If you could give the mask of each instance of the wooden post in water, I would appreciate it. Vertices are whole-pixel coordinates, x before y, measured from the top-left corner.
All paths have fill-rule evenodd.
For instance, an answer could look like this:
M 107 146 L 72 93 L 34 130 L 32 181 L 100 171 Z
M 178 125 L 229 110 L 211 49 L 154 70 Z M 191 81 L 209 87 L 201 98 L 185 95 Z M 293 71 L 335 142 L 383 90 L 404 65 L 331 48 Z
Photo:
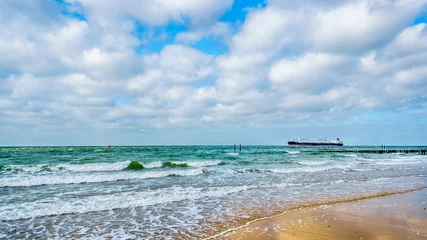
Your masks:
M 422 155 L 426 155 L 427 153 L 427 149 L 345 149 L 341 150 L 335 149 L 326 149 L 324 150 L 300 150 L 303 152 L 328 152 L 333 153 L 331 152 L 338 153 L 366 153 L 377 154 L 396 153 L 409 154 L 413 153 Z M 240 150 L 240 145 L 239 148 Z

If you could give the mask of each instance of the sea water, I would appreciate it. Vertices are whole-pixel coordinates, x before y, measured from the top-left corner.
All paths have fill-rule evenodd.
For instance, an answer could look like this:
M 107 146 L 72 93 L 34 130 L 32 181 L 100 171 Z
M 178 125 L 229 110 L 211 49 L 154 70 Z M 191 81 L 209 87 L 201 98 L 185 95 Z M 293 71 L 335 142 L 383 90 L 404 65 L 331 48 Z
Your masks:
M 414 154 L 374 154 L 322 152 L 322 148 L 270 146 L 243 146 L 242 151 L 234 151 L 233 146 L 137 146 L 129 147 L 0 147 L 0 238 L 89 238 L 198 239 L 205 238 L 242 225 L 255 219 L 279 214 L 292 209 L 313 205 L 351 200 L 418 189 L 427 187 L 427 156 Z M 335 149 L 366 149 L 375 147 L 345 147 Z

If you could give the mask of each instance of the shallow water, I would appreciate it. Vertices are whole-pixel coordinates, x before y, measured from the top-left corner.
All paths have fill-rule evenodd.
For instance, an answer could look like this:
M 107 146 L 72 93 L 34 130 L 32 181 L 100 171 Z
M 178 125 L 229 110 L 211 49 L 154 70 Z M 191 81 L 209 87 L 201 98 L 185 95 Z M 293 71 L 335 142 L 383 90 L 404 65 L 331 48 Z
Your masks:
M 318 151 L 304 152 L 315 148 L 272 146 L 245 146 L 241 152 L 233 152 L 233 146 L 152 146 L 148 147 L 37 147 L 0 148 L 0 238 L 103 238 L 107 237 L 120 238 L 200 238 L 207 237 L 258 218 L 280 213 L 286 210 L 306 205 L 354 199 L 363 197 L 427 187 L 427 156 L 412 154 L 381 154 L 327 153 Z M 134 166 L 142 165 L 144 169 L 133 170 Z M 373 147 L 357 147 L 365 149 Z

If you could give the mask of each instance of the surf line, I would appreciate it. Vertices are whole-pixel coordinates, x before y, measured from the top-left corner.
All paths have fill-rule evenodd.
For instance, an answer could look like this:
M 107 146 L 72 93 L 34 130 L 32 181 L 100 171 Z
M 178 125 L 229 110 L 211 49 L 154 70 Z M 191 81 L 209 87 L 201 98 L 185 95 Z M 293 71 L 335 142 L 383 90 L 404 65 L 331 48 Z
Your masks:
M 369 199 L 373 199 L 377 198 L 390 196 L 402 194 L 419 191 L 422 190 L 427 189 L 427 185 L 419 188 L 395 192 L 381 193 L 374 195 L 367 196 L 353 199 L 326 202 L 307 206 L 308 205 L 294 208 L 275 215 L 259 218 L 249 221 L 246 223 L 242 225 L 232 228 L 226 230 L 214 235 L 204 238 L 202 239 L 204 240 L 208 240 L 217 238 L 222 236 L 230 232 L 242 229 L 242 228 L 247 227 L 253 223 L 268 219 L 271 219 L 282 216 L 288 213 L 294 212 L 313 207 L 317 207 L 321 206 L 337 204 L 342 203 L 352 202 Z

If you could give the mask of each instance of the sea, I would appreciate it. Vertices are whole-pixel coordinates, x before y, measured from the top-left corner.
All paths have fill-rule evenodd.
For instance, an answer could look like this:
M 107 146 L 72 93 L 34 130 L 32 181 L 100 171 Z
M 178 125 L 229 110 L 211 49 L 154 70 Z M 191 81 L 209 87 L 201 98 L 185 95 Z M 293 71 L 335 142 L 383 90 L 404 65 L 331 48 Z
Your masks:
M 261 218 L 266 218 L 304 207 L 354 200 L 427 188 L 427 156 L 416 154 L 384 154 L 324 152 L 333 149 L 346 150 L 369 149 L 381 149 L 374 146 L 327 148 L 275 146 L 243 146 L 241 151 L 229 146 L 170 146 L 54 147 L 0 147 L 0 239 L 207 239 L 221 235 Z M 395 149 L 426 149 L 426 147 L 388 147 Z

